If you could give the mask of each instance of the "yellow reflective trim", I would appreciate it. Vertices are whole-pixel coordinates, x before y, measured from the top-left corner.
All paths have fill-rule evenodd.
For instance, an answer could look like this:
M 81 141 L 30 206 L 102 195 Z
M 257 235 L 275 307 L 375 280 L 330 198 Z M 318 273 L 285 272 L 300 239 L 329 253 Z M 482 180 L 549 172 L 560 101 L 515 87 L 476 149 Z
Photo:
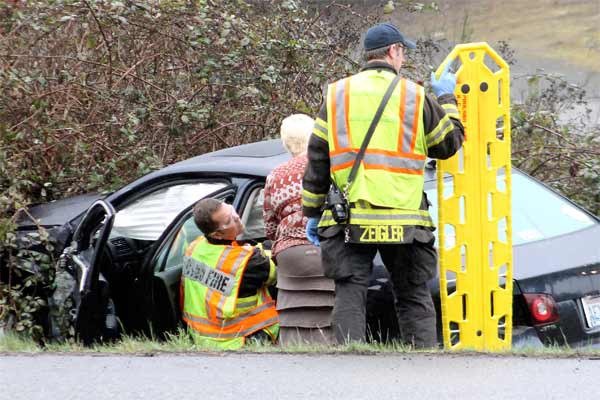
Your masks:
M 269 259 L 270 264 L 269 275 L 267 281 L 264 283 L 268 286 L 273 285 L 277 280 L 277 273 L 276 266 L 272 259 L 270 257 Z
M 245 320 L 251 317 L 255 316 L 268 309 L 274 307 L 274 302 L 268 302 L 260 305 L 250 311 L 250 312 L 239 315 L 233 318 L 215 321 L 184 311 L 183 313 L 183 317 L 188 320 L 201 323 L 207 325 L 212 328 L 217 329 L 221 329 L 233 327 L 241 323 Z
M 322 132 L 315 128 L 314 130 L 313 128 L 312 134 L 317 137 L 327 142 L 328 140 L 327 134 Z
M 414 82 L 403 79 L 401 86 L 405 91 L 402 95 L 404 99 L 403 106 L 400 108 L 405 112 L 401 116 L 401 123 L 403 126 L 402 151 L 405 153 L 413 153 L 411 147 L 413 136 L 416 132 L 416 127 L 413 125 L 421 123 L 415 118 L 418 115 L 417 108 L 420 104 L 420 100 L 421 94 L 417 86 Z
M 337 225 L 337 222 L 334 221 L 332 217 L 331 213 L 329 210 L 325 210 L 321 217 L 320 221 L 319 222 L 318 227 L 322 228 L 323 227 L 327 227 Z
M 221 332 L 217 333 L 205 332 L 196 332 L 203 337 L 225 340 L 228 339 L 234 339 L 247 336 L 259 330 L 278 323 L 280 319 L 277 317 L 272 317 L 272 318 L 257 323 L 245 329 L 234 332 L 229 333 Z M 188 314 L 185 314 L 183 320 L 197 321 L 195 317 Z
M 443 104 L 442 107 L 445 111 L 448 116 L 453 118 L 460 119 L 460 118 L 457 107 L 453 104 L 449 103 L 447 104 Z
M 305 189 L 303 189 L 303 197 L 306 197 L 317 200 L 325 198 L 326 194 L 316 194 L 309 191 Z
M 425 219 L 429 218 L 429 213 L 425 211 L 417 210 L 412 211 L 400 210 L 384 210 L 387 212 L 377 212 L 381 210 L 352 209 L 350 211 L 352 217 L 361 218 L 369 218 L 381 220 L 386 219 Z
M 324 202 L 318 203 L 319 202 L 307 201 L 307 199 L 303 198 L 302 200 L 302 204 L 304 207 L 317 208 L 321 206 Z
M 453 112 L 458 113 L 458 109 L 457 106 L 452 103 L 444 103 L 446 104 L 442 104 L 442 109 L 443 107 L 446 112 Z
M 454 131 L 454 125 L 452 121 L 447 114 L 440 121 L 434 130 L 430 133 L 426 135 L 427 146 L 430 147 L 434 146 L 442 142 L 448 133 Z
M 405 157 L 399 154 L 395 156 L 379 154 L 371 154 L 367 149 L 363 157 L 363 166 L 376 165 L 385 165 L 393 168 L 417 171 L 421 172 L 425 166 L 425 160 L 417 160 Z M 339 166 L 353 162 L 356 158 L 360 149 L 356 150 L 351 150 L 335 155 L 330 155 L 330 163 L 332 168 L 334 169 Z M 351 166 L 347 168 L 351 169 Z
M 386 208 L 374 207 L 367 202 L 362 200 L 351 204 L 351 208 L 352 212 L 364 214 L 381 215 L 387 215 L 391 214 L 396 215 L 417 215 L 428 216 L 429 214 L 428 210 L 424 210 L 418 209 L 414 210 L 400 209 Z
M 235 312 L 236 306 L 235 307 L 236 297 L 234 296 L 222 296 L 217 307 L 216 312 L 218 318 L 226 318 L 231 316 Z M 245 261 L 248 259 L 250 251 L 246 249 L 243 249 L 233 263 L 233 266 L 230 273 L 237 277 L 239 275 L 238 271 L 242 265 L 245 265 Z M 226 260 L 220 260 L 219 266 L 217 264 L 217 269 L 221 270 L 224 266 Z M 226 306 L 226 302 L 228 303 Z
M 383 225 L 398 226 L 414 226 L 431 227 L 435 227 L 431 219 L 427 220 L 428 219 L 385 219 L 359 218 L 355 218 L 351 217 L 350 224 L 355 225 L 368 225 L 379 226 Z
M 423 169 L 427 151 L 423 123 L 424 101 L 425 95 L 422 87 L 410 81 L 403 79 L 394 92 L 370 143 L 358 173 L 348 195 L 350 201 L 365 199 L 374 204 L 402 209 L 414 209 L 419 207 L 423 184 Z M 358 150 L 379 103 L 380 98 L 373 102 L 374 91 L 383 96 L 394 76 L 392 72 L 386 71 L 381 73 L 374 70 L 367 70 L 328 86 L 327 99 L 328 141 L 330 158 L 331 178 L 341 187 L 346 183 L 354 160 L 353 152 Z M 350 89 L 345 84 L 348 80 Z
M 318 117 L 315 121 L 314 127 L 312 133 L 316 136 L 327 142 L 328 140 L 328 134 L 327 123 Z
M 333 135 L 337 137 L 337 142 L 340 150 L 349 147 L 351 144 L 349 131 L 348 133 L 349 126 L 347 126 L 348 116 L 347 118 L 346 102 L 350 93 L 346 93 L 346 90 L 349 89 L 349 83 L 351 78 L 346 78 L 335 83 L 336 88 L 335 95 L 336 112 L 335 115 L 336 130 L 334 130 Z
M 359 209 L 351 208 L 350 213 L 350 219 L 349 223 L 353 225 L 372 225 L 415 226 L 434 227 L 433 222 L 428 212 L 423 210 L 397 210 Z M 325 210 L 319 223 L 320 227 L 336 225 L 330 210 Z
M 317 208 L 319 207 L 325 202 L 326 194 L 315 194 L 305 189 L 303 189 L 302 194 L 302 202 L 303 206 Z
M 318 127 L 319 129 L 320 130 L 326 133 L 327 133 L 327 123 L 323 120 L 320 118 L 316 118 L 315 121 L 315 127 Z
M 258 295 L 253 296 L 242 298 L 238 298 L 238 299 L 236 303 L 236 311 L 240 313 L 242 313 L 249 310 L 244 310 L 257 306 Z

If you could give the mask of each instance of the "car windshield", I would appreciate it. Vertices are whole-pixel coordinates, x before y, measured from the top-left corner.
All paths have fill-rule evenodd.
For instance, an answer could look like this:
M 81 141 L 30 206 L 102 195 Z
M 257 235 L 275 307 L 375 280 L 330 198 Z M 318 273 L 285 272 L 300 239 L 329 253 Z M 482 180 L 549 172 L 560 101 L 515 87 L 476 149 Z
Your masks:
M 595 220 L 585 212 L 560 195 L 554 192 L 532 178 L 513 169 L 512 178 L 512 206 L 513 216 L 512 220 L 513 240 L 513 245 L 521 244 L 554 237 L 586 228 L 595 224 Z M 436 187 L 425 190 L 432 205 L 430 210 L 433 220 L 437 222 L 437 194 Z M 446 232 L 447 240 L 453 241 L 452 232 Z M 504 182 L 503 178 L 499 177 L 499 188 Z
M 114 225 L 110 237 L 122 236 L 140 240 L 156 240 L 176 216 L 183 210 L 195 202 L 226 186 L 226 183 L 217 183 L 198 182 L 175 185 L 162 188 L 140 198 L 118 211 L 115 217 Z

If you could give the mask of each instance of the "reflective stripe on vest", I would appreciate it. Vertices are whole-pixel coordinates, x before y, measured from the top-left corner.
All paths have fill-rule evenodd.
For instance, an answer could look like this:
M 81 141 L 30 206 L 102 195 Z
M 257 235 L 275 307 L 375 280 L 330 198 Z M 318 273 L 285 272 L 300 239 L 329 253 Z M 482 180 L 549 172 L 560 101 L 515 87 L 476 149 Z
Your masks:
M 397 148 L 393 151 L 379 150 L 368 147 L 362 162 L 365 169 L 384 169 L 412 174 L 423 174 L 426 156 L 414 152 L 422 110 L 421 102 L 422 92 L 416 84 L 403 78 L 399 83 L 400 98 L 398 114 L 401 120 L 398 127 Z M 362 143 L 353 143 L 349 121 L 350 95 L 350 86 L 352 77 L 331 84 L 335 95 L 330 98 L 331 102 L 333 145 L 334 149 L 330 152 L 331 168 L 334 171 L 351 167 Z
M 278 316 L 275 307 L 275 302 L 271 300 L 236 318 L 216 322 L 188 312 L 183 312 L 183 319 L 195 330 L 203 336 L 222 339 L 234 339 L 243 336 L 247 336 L 259 330 L 278 322 Z
M 204 309 L 208 317 L 214 320 L 232 317 L 235 312 L 237 294 L 241 280 L 246 261 L 252 255 L 252 249 L 241 246 L 217 246 L 209 244 L 203 237 L 196 245 L 192 252 L 192 256 L 187 258 L 184 265 L 183 276 L 196 281 L 203 287 L 202 294 L 205 302 Z M 197 274 L 202 274 L 202 279 L 195 279 Z M 215 264 L 216 255 L 218 259 Z M 230 289 L 225 292 L 226 287 Z
M 388 155 L 383 152 L 377 155 L 377 151 L 366 151 L 363 160 L 364 169 L 385 169 L 394 172 L 398 172 L 421 175 L 425 166 L 425 159 L 412 159 L 404 157 L 400 157 L 393 155 Z M 331 169 L 335 171 L 340 169 L 351 168 L 359 151 L 351 150 L 337 154 L 332 154 L 330 158 L 331 165 Z
M 351 207 L 350 214 L 349 224 L 356 225 L 395 225 L 412 226 L 435 227 L 428 210 L 408 210 L 386 209 L 374 209 Z M 319 223 L 320 227 L 332 226 L 337 224 L 334 220 L 330 210 L 325 209 Z
M 240 246 L 234 243 L 230 245 L 212 245 L 204 238 L 195 241 L 193 249 L 188 249 L 182 275 L 185 295 L 183 306 L 184 319 L 192 329 L 202 336 L 213 338 L 230 339 L 246 335 L 278 322 L 274 303 L 264 288 L 258 291 L 256 295 L 237 299 L 238 293 L 244 271 L 248 261 L 253 252 L 253 248 L 246 246 Z
M 365 201 L 375 206 L 396 210 L 391 212 L 398 214 L 404 210 L 418 215 L 423 192 L 427 146 L 423 123 L 423 115 L 425 96 L 422 86 L 405 79 L 401 79 L 386 107 L 371 139 L 354 181 L 347 196 L 350 203 Z M 394 74 L 389 71 L 378 71 L 373 69 L 364 71 L 330 85 L 327 94 L 327 114 L 330 167 L 332 180 L 341 188 L 345 187 L 349 174 L 373 117 L 387 88 L 394 78 Z M 428 221 L 420 221 L 419 225 L 429 225 Z M 408 218 L 400 218 L 406 222 Z

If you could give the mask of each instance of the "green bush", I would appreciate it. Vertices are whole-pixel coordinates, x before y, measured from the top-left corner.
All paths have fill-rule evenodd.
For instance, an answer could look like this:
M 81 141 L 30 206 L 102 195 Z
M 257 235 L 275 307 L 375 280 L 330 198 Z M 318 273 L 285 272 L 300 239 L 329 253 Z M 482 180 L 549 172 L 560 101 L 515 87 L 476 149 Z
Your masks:
M 512 133 L 512 148 L 513 164 L 579 203 L 595 214 L 600 216 L 600 138 L 598 134 L 600 127 L 591 124 L 589 118 L 591 111 L 585 90 L 579 86 L 568 82 L 564 76 L 540 72 L 526 77 L 528 85 L 526 100 L 522 103 L 514 104 L 511 111 Z
M 14 231 L 17 211 L 27 204 L 52 200 L 90 191 L 110 191 L 150 171 L 174 162 L 217 149 L 277 136 L 281 119 L 293 112 L 315 113 L 322 99 L 322 86 L 326 81 L 342 77 L 357 68 L 350 54 L 366 22 L 343 6 L 325 7 L 322 14 L 311 13 L 294 1 L 92 1 L 57 0 L 2 3 L 0 8 L 0 252 L 9 265 L 0 266 L 0 320 L 2 325 L 40 337 L 44 320 L 35 318 L 47 312 L 45 302 L 54 287 L 54 260 L 43 254 L 53 248 L 42 228 L 38 236 L 26 239 L 35 242 L 36 252 L 19 252 Z M 353 18 L 353 25 L 340 30 L 324 19 L 343 21 L 348 15 Z

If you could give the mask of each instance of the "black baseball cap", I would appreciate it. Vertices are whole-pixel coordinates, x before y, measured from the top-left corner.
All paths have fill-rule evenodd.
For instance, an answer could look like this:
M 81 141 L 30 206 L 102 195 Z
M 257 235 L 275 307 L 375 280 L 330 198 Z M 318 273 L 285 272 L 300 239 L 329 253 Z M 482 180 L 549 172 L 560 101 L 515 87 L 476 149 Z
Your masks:
M 400 43 L 408 48 L 413 49 L 417 46 L 413 41 L 406 39 L 400 31 L 395 26 L 390 23 L 382 23 L 369 28 L 365 35 L 363 47 L 365 51 L 374 50 L 388 46 L 392 44 Z

